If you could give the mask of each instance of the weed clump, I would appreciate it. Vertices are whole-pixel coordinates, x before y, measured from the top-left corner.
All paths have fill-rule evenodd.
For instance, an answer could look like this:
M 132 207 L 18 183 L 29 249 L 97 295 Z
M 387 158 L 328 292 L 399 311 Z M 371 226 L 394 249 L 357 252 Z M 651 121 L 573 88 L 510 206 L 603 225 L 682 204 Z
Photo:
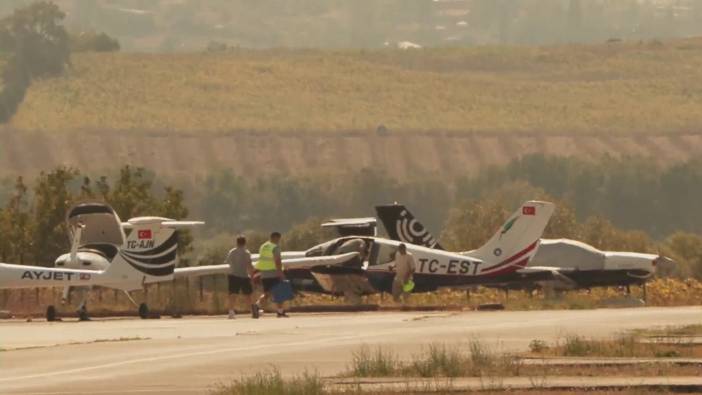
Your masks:
M 353 353 L 351 371 L 353 376 L 360 377 L 381 377 L 393 375 L 398 369 L 399 363 L 394 353 L 384 350 L 380 347 L 373 349 L 367 346 L 363 346 L 357 351 Z
M 328 393 L 325 389 L 323 381 L 317 374 L 307 373 L 289 378 L 284 378 L 278 369 L 274 368 L 268 371 L 259 372 L 251 376 L 242 377 L 227 385 L 220 385 L 211 393 L 214 395 L 324 395 Z

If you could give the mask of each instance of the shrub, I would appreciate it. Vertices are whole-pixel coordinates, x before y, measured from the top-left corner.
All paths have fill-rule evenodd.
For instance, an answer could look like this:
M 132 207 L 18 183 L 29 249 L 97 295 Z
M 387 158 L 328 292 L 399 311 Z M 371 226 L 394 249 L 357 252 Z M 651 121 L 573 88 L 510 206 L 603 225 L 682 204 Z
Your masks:
M 461 376 L 464 371 L 466 363 L 466 359 L 457 348 L 439 344 L 430 344 L 423 354 L 415 357 L 411 365 L 412 370 L 422 377 L 434 377 L 438 376 L 455 377 Z
M 380 346 L 374 350 L 364 345 L 359 351 L 353 353 L 351 372 L 353 376 L 360 377 L 378 377 L 389 376 L 395 373 L 399 365 L 397 358 L 392 352 L 383 350 Z
M 269 371 L 260 372 L 252 376 L 241 378 L 228 385 L 221 385 L 211 393 L 214 395 L 321 395 L 326 394 L 322 380 L 317 374 L 304 373 L 301 375 L 287 379 L 282 376 L 279 370 L 274 368 Z
M 93 31 L 88 31 L 70 35 L 70 47 L 73 52 L 114 52 L 119 51 L 121 47 L 119 41 L 115 38 L 111 37 L 105 33 L 97 33 Z
M 541 353 L 545 351 L 549 348 L 546 342 L 542 340 L 538 339 L 535 339 L 530 342 L 529 347 L 530 351 L 533 353 Z
M 564 343 L 563 348 L 563 356 L 586 356 L 591 354 L 595 351 L 595 346 L 593 342 L 589 341 L 582 337 L 575 335 L 577 336 L 567 336 Z

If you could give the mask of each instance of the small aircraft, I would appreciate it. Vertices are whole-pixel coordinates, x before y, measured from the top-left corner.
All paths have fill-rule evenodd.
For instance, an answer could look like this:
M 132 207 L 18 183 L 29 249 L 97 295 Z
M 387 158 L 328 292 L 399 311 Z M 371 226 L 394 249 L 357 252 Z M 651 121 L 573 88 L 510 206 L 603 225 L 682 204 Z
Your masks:
M 515 282 L 504 282 L 500 287 L 510 289 L 548 287 L 558 290 L 580 289 L 601 286 L 617 286 L 642 285 L 654 276 L 657 265 L 673 263 L 671 259 L 660 255 L 629 252 L 602 251 L 582 242 L 568 239 L 541 239 L 539 248 L 534 257 L 525 268 L 520 269 L 519 273 L 540 273 L 547 272 L 551 274 L 551 278 L 546 280 L 519 279 Z M 436 239 L 420 221 L 403 205 L 395 204 L 376 207 L 376 212 L 391 239 L 423 245 L 429 248 L 442 249 Z
M 67 219 L 71 241 L 71 251 L 57 258 L 53 268 L 0 263 L 0 289 L 17 288 L 64 287 L 63 301 L 69 301 L 72 289 L 79 288 L 106 287 L 124 291 L 132 303 L 136 304 L 129 292 L 142 289 L 148 284 L 172 280 L 178 259 L 178 229 L 205 224 L 197 221 L 179 221 L 158 217 L 143 217 L 133 218 L 123 223 L 113 209 L 107 204 L 94 202 L 79 203 L 68 210 Z M 87 300 L 81 302 L 78 312 L 81 320 L 88 319 Z M 52 305 L 47 307 L 46 318 L 50 321 L 56 320 L 56 308 Z M 139 305 L 139 315 L 144 319 L 148 314 L 148 307 L 144 302 Z
M 342 236 L 304 251 L 283 252 L 282 257 L 285 273 L 296 291 L 317 292 L 345 296 L 350 302 L 357 302 L 361 295 L 391 291 L 394 274 L 393 268 L 394 256 L 401 242 L 377 237 L 375 232 L 376 218 L 361 218 L 357 219 L 338 219 L 327 222 L 322 226 L 336 229 Z M 545 277 L 546 273 L 520 273 L 537 250 L 539 240 L 554 210 L 553 203 L 530 201 L 521 206 L 483 247 L 468 254 L 453 253 L 411 244 L 407 244 L 408 251 L 414 255 L 417 267 L 414 277 L 415 288 L 412 292 L 428 292 L 443 287 L 461 287 L 473 285 L 484 285 L 525 278 L 539 279 Z M 174 277 L 183 277 L 225 274 L 230 270 L 228 264 L 177 268 Z M 258 255 L 252 255 L 255 262 Z
M 538 272 L 522 273 L 521 269 L 525 268 L 537 250 L 540 238 L 554 210 L 552 202 L 528 201 L 509 217 L 505 223 L 484 246 L 468 253 L 455 253 L 415 244 L 407 239 L 407 250 L 413 254 L 417 266 L 414 276 L 415 287 L 413 292 L 429 292 L 444 287 L 458 288 L 479 285 L 497 284 L 529 278 L 536 280 L 544 278 L 546 273 Z M 363 235 L 348 235 L 313 247 L 306 251 L 305 256 L 310 257 L 335 256 L 340 254 L 358 253 L 361 266 L 348 265 L 344 267 L 330 266 L 319 268 L 309 274 L 324 292 L 349 296 L 380 292 L 389 292 L 392 288 L 394 255 L 401 241 Z M 293 272 L 287 276 L 294 280 L 297 273 Z M 331 223 L 344 223 L 342 219 Z

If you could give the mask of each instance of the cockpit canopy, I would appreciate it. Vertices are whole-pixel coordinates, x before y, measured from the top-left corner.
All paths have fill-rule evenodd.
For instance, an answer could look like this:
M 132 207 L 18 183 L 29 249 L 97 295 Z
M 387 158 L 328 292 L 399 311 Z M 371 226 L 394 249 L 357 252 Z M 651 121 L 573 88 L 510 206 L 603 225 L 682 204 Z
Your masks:
M 113 255 L 117 249 L 124 244 L 125 236 L 120 219 L 114 210 L 107 204 L 98 202 L 85 202 L 74 205 L 68 212 L 66 220 L 69 226 L 69 234 L 72 244 L 76 236 L 80 233 L 80 240 L 78 240 L 78 247 L 82 249 L 87 248 L 98 250 L 107 255 Z M 78 228 L 83 228 L 79 233 Z
M 578 241 L 565 239 L 558 239 L 554 240 L 542 239 L 538 250 L 530 265 L 533 266 L 550 266 L 576 269 L 579 270 L 603 270 L 605 265 L 605 253 L 590 245 Z
M 395 254 L 400 243 L 396 241 L 371 237 L 357 237 L 349 236 L 335 239 L 318 245 L 307 250 L 305 254 L 308 257 L 328 256 L 345 254 L 352 252 L 357 252 L 362 262 L 366 262 L 368 266 L 382 265 L 394 261 Z

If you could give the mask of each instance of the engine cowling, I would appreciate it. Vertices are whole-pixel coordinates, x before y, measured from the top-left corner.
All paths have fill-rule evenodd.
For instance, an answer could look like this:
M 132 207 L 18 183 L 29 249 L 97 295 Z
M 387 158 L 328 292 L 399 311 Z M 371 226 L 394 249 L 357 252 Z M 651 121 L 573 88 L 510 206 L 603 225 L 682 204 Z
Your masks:
M 54 261 L 54 266 L 63 268 L 81 270 L 89 270 L 102 271 L 107 269 L 110 264 L 109 260 L 99 252 L 87 251 L 78 251 L 75 260 L 71 260 L 71 254 L 67 253 L 60 256 Z

